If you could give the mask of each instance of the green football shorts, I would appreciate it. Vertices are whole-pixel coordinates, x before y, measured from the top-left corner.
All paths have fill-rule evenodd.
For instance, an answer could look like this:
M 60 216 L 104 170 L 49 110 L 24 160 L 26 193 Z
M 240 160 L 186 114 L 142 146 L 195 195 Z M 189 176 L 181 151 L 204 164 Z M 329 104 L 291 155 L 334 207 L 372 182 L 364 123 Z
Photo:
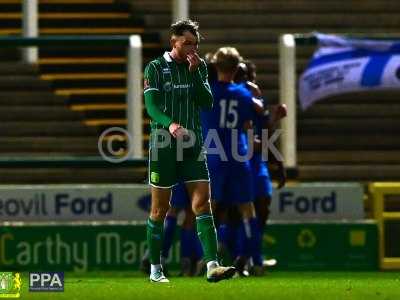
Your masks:
M 168 146 L 164 148 L 152 149 L 149 150 L 149 183 L 151 186 L 163 188 L 171 188 L 179 182 L 209 181 L 209 174 L 206 161 L 206 156 L 204 151 L 194 151 L 193 148 L 184 150 L 181 162 L 177 160 L 176 147 L 172 146 Z M 154 151 L 158 151 L 158 153 L 154 153 Z

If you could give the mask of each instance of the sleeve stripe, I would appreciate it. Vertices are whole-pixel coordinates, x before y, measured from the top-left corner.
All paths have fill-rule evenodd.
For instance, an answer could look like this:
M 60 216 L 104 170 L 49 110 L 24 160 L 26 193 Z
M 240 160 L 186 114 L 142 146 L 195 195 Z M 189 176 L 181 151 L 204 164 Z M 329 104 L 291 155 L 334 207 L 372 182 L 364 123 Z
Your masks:
M 156 66 L 155 67 L 155 63 L 154 65 L 153 62 L 154 61 L 150 62 L 150 65 L 154 67 L 152 68 L 154 68 L 157 75 L 157 83 L 161 82 L 160 81 L 160 77 Z
M 149 91 L 156 90 L 154 91 L 159 91 L 159 89 L 155 88 L 149 88 L 145 90 L 144 93 L 148 92 Z

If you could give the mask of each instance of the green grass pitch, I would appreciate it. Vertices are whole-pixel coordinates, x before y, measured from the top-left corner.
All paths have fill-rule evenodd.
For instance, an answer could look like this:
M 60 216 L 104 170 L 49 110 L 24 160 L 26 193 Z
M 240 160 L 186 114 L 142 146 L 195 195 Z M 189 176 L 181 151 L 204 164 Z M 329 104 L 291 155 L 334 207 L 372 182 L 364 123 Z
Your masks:
M 170 277 L 171 284 L 155 284 L 149 282 L 147 276 L 134 272 L 92 272 L 83 274 L 65 273 L 65 291 L 57 293 L 28 292 L 28 277 L 27 273 L 22 273 L 23 283 L 21 299 L 66 299 L 70 300 L 77 299 L 83 299 L 87 300 L 102 299 L 120 300 L 125 299 L 158 299 L 163 300 L 168 299 L 175 300 L 216 299 L 220 300 L 227 299 L 231 300 L 240 299 L 289 299 L 304 300 L 355 299 L 369 300 L 374 299 L 400 299 L 400 272 L 289 272 L 273 271 L 262 277 L 237 278 L 217 283 L 207 283 L 204 278 L 192 278 Z

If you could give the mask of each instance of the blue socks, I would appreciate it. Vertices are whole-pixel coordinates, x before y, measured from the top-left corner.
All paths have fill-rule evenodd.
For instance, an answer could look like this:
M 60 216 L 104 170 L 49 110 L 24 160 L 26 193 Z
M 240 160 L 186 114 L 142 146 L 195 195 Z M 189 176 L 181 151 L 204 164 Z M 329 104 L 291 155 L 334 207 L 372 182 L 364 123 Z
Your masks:
M 194 229 L 192 229 L 192 243 L 193 247 L 192 249 L 194 257 L 196 260 L 200 260 L 203 256 L 204 255 L 202 246 L 197 234 L 197 231 Z
M 233 253 L 234 257 L 248 257 L 249 255 L 248 246 L 248 242 L 249 242 L 247 237 L 246 234 L 245 226 L 243 222 L 240 222 L 239 226 L 236 228 L 235 247 Z
M 254 265 L 262 265 L 262 255 L 261 251 L 262 239 L 262 235 L 258 221 L 255 217 L 250 219 L 243 219 L 239 227 L 236 239 L 235 256 L 238 257 L 238 256 L 243 257 L 252 258 Z
M 262 234 L 260 226 L 258 221 L 257 218 L 253 218 L 249 220 L 249 222 L 251 230 L 251 239 L 250 243 L 251 247 L 250 251 L 251 257 L 253 260 L 254 265 L 261 266 L 262 266 L 263 262 L 262 251 Z
M 180 247 L 181 257 L 191 258 L 192 256 L 192 243 L 193 237 L 192 239 L 193 231 L 194 230 L 182 228 L 181 231 L 181 242 Z
M 180 245 L 181 257 L 186 257 L 190 258 L 201 259 L 203 255 L 202 247 L 195 228 L 189 229 L 181 228 L 181 243 Z M 164 234 L 162 247 L 161 252 L 161 256 L 166 259 L 169 257 L 170 249 L 172 245 L 177 224 L 177 218 L 174 216 L 166 216 L 164 223 Z
M 226 249 L 229 249 L 229 228 L 227 224 L 222 223 L 222 224 L 219 225 L 217 231 L 218 242 L 224 245 L 225 248 L 226 246 Z
M 196 231 L 194 228 L 190 229 L 181 228 L 181 257 L 194 258 L 197 260 L 201 259 L 203 255 L 202 245 L 201 244 Z

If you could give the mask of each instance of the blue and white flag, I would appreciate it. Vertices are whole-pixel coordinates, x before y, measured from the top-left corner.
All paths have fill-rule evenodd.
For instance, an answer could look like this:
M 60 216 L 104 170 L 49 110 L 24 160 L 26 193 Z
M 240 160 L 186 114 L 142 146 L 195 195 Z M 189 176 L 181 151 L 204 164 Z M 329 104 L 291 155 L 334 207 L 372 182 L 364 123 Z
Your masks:
M 307 68 L 300 78 L 299 83 L 299 95 L 302 108 L 305 109 L 317 101 L 326 97 L 350 92 L 376 90 L 395 89 L 400 89 L 400 42 L 396 41 L 390 41 L 359 39 L 351 39 L 335 35 L 315 34 L 318 40 L 319 46 Z

